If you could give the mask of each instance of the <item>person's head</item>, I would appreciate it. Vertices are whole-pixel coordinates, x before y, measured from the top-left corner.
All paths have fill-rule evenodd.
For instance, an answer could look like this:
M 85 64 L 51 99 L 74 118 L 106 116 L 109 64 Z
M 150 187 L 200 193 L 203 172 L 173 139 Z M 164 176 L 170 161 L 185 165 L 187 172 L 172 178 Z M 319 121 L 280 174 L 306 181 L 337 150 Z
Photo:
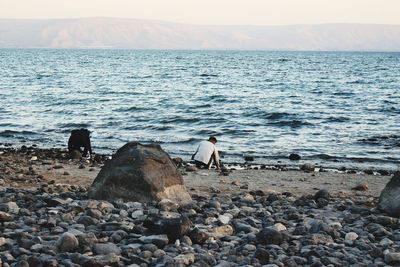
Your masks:
M 218 143 L 217 142 L 217 141 L 216 137 L 212 136 L 210 136 L 208 140 L 209 141 L 213 143 L 214 144 Z

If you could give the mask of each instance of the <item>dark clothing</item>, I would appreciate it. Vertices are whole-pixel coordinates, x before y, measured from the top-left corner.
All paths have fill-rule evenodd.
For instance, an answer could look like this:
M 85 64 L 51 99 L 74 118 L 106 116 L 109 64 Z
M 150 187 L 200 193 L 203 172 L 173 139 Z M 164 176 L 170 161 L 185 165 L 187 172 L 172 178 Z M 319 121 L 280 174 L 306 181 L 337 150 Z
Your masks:
M 81 129 L 77 130 L 73 130 L 71 131 L 71 135 L 68 142 L 68 149 L 70 153 L 74 150 L 78 150 L 78 151 L 82 152 L 81 148 L 83 147 L 83 155 L 84 157 L 88 156 L 88 153 L 92 154 L 92 151 L 90 139 L 90 132 L 86 129 Z

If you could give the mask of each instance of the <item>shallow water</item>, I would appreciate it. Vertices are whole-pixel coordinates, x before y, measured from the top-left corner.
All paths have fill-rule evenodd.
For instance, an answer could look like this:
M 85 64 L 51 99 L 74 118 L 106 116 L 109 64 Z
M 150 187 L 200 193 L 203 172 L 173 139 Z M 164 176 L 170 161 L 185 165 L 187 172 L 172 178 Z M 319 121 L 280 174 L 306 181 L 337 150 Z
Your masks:
M 70 130 L 83 127 L 92 130 L 92 143 L 95 152 L 111 153 L 128 141 L 157 142 L 172 155 L 189 159 L 199 141 L 211 135 L 217 136 L 219 148 L 224 151 L 224 162 L 244 162 L 243 155 L 255 157 L 255 163 L 267 164 L 288 163 L 287 158 L 290 153 L 299 153 L 305 160 L 315 162 L 325 166 L 398 169 L 400 165 L 400 75 L 400 53 L 273 52 L 213 51 L 149 51 L 127 50 L 83 50 L 1 49 L 0 57 L 0 143 L 27 144 L 37 144 L 45 147 L 66 146 Z

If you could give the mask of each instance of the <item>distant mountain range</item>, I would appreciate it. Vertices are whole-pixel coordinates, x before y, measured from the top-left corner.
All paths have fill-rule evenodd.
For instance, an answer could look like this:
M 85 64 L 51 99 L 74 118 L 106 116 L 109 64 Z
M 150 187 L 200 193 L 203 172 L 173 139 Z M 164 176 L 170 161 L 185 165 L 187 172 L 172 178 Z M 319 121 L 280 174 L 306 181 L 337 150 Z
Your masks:
M 328 24 L 306 25 L 268 26 L 229 26 L 195 25 L 147 20 L 111 18 L 82 18 L 80 19 L 50 19 L 46 20 L 28 19 L 0 19 L 0 48 L 117 48 L 140 49 L 227 49 L 250 50 L 337 51 L 400 51 L 400 25 L 362 24 Z

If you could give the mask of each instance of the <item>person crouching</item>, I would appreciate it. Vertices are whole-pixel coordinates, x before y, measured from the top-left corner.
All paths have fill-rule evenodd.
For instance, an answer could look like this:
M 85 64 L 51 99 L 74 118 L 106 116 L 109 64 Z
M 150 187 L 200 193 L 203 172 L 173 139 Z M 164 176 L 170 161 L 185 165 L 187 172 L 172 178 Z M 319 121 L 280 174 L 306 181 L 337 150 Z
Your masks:
M 221 169 L 220 168 L 220 160 L 218 150 L 216 146 L 217 140 L 214 136 L 210 136 L 208 140 L 200 142 L 196 151 L 192 156 L 192 160 L 194 160 L 197 168 L 204 169 L 210 169 L 213 160 L 217 170 Z

